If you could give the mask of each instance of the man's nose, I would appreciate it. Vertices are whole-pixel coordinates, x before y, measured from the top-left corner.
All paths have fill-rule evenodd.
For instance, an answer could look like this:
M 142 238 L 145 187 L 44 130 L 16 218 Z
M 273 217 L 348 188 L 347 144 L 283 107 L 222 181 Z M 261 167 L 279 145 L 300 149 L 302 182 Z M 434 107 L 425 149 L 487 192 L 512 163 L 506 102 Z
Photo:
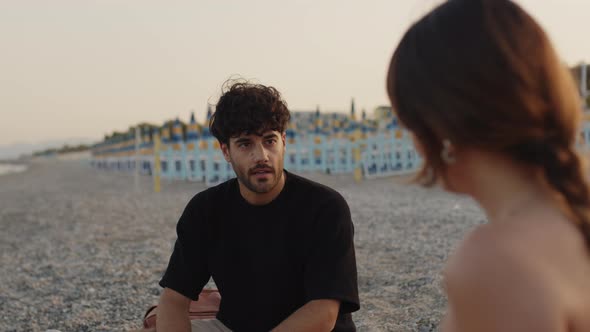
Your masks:
M 267 161 L 268 159 L 268 151 L 264 148 L 263 144 L 256 144 L 253 150 L 252 151 L 252 156 L 251 154 L 252 159 L 256 162 Z

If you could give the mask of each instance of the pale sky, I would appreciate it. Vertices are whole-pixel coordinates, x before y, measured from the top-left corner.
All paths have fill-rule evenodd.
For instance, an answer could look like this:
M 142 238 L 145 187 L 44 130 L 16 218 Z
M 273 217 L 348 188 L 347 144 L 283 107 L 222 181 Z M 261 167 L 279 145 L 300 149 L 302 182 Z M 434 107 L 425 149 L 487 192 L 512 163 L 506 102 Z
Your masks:
M 334 0 L 204 0 L 184 1 L 112 0 L 1 0 L 0 5 L 0 145 L 77 137 L 101 139 L 103 135 L 144 121 L 160 124 L 177 116 L 186 121 L 193 109 L 199 121 L 203 123 L 208 102 L 215 103 L 222 83 L 234 74 L 278 87 L 292 110 L 315 109 L 318 104 L 323 111 L 348 111 L 353 96 L 358 110 L 365 108 L 369 112 L 376 106 L 387 103 L 384 84 L 386 68 L 396 44 L 410 24 L 438 2 L 434 0 L 376 0 L 356 1 Z M 586 0 L 518 0 L 546 29 L 564 60 L 571 65 L 584 60 L 590 63 L 590 1 Z

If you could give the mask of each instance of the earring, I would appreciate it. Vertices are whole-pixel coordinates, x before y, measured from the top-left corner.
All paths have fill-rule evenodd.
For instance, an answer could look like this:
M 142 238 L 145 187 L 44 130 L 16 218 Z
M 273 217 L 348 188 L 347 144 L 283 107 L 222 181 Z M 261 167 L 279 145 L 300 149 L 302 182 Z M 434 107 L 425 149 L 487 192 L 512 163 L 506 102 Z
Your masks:
M 451 141 L 448 139 L 444 139 L 442 142 L 443 147 L 441 151 L 441 159 L 447 164 L 452 164 L 456 162 L 456 158 L 453 152 L 453 147 Z

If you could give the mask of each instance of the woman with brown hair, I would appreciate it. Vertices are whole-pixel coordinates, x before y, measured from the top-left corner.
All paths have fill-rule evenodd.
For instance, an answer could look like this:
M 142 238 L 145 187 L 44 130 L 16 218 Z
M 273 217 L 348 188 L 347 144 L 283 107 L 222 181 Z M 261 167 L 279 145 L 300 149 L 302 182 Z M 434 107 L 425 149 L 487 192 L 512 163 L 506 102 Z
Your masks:
M 466 237 L 447 263 L 444 273 L 449 309 L 443 324 L 443 331 L 536 331 L 590 331 L 590 195 L 585 168 L 575 149 L 578 127 L 582 115 L 581 103 L 571 76 L 563 66 L 542 28 L 519 6 L 508 0 L 452 0 L 442 4 L 417 22 L 406 32 L 392 58 L 387 79 L 388 94 L 402 124 L 412 132 L 416 146 L 426 161 L 418 178 L 431 185 L 440 182 L 448 191 L 470 195 L 486 212 L 489 222 L 476 228 Z

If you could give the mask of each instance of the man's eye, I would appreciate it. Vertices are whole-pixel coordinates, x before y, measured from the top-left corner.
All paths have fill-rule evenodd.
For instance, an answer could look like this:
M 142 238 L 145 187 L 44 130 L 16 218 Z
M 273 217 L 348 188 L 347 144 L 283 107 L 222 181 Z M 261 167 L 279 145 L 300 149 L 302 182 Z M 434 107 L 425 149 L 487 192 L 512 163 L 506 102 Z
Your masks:
M 245 148 L 249 146 L 249 143 L 247 142 L 242 142 L 244 143 L 240 143 L 239 142 L 238 147 L 243 148 Z
M 272 140 L 267 140 L 267 144 L 272 145 L 276 143 L 276 139 L 270 139 Z

